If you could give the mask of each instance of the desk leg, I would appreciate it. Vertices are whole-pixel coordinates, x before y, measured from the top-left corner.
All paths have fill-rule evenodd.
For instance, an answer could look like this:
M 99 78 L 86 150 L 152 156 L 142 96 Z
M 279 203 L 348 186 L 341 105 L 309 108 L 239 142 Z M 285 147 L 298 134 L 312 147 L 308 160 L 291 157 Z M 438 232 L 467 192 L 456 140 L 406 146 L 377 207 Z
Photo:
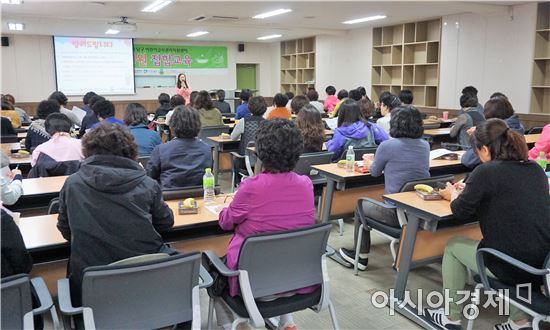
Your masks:
M 214 147 L 213 163 L 214 161 L 213 168 L 214 166 L 213 171 L 215 183 L 217 185 L 219 184 L 218 180 L 219 166 L 219 146 L 215 146 L 217 147 Z
M 321 222 L 324 223 L 328 223 L 332 206 L 333 197 L 335 188 L 335 181 L 331 180 L 332 179 L 327 179 L 327 188 L 325 193 L 325 197 L 323 203 L 322 215 Z M 344 266 L 350 268 L 352 267 L 352 264 L 342 259 L 337 251 L 330 256 L 331 259 Z M 330 249 L 334 249 L 331 246 Z

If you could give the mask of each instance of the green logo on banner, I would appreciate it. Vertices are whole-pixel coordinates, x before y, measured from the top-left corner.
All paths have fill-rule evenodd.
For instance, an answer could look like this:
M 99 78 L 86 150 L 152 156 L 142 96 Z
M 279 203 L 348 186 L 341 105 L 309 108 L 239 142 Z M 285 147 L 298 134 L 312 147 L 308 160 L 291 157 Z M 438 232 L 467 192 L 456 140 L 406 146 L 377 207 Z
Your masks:
M 213 69 L 228 68 L 227 51 L 227 47 L 223 46 L 191 46 L 134 44 L 134 69 Z

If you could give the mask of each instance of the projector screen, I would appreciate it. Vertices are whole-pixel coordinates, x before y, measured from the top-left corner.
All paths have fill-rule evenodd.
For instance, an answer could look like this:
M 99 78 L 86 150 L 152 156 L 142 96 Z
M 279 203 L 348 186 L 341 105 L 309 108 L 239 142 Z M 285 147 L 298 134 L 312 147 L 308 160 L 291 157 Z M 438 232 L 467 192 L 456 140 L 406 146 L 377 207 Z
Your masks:
M 135 94 L 133 55 L 133 39 L 70 37 L 60 37 L 54 36 L 55 63 L 57 90 L 61 91 L 68 95 L 83 95 L 90 90 L 102 95 L 114 95 Z

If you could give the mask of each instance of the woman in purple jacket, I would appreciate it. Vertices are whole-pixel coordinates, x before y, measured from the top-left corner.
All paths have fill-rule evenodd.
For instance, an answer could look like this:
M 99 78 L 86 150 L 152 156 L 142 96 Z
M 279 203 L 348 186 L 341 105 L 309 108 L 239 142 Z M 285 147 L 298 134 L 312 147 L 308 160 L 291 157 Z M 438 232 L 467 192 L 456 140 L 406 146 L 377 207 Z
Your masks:
M 339 159 L 344 151 L 343 149 L 347 140 L 361 140 L 368 139 L 371 131 L 375 143 L 378 144 L 390 138 L 387 133 L 377 125 L 369 122 L 364 118 L 356 101 L 349 99 L 342 103 L 339 109 L 338 123 L 338 127 L 335 129 L 333 138 L 327 142 L 327 147 L 328 151 L 334 152 L 333 160 Z
M 312 182 L 309 177 L 299 175 L 292 171 L 299 158 L 303 148 L 303 139 L 299 130 L 292 121 L 284 119 L 273 119 L 262 124 L 257 134 L 256 143 L 256 152 L 263 165 L 263 171 L 258 175 L 244 180 L 230 205 L 221 211 L 219 218 L 219 226 L 225 230 L 234 230 L 235 233 L 229 245 L 227 253 L 227 265 L 232 271 L 236 269 L 241 246 L 246 237 L 259 233 L 283 231 L 313 225 L 315 221 L 315 214 L 313 190 Z M 232 316 L 229 309 L 221 299 L 215 299 L 216 316 L 219 324 L 225 329 L 231 328 Z M 280 329 L 290 329 L 295 328 L 292 318 L 292 314 L 281 315 Z M 232 297 L 240 293 L 237 278 L 229 278 L 229 293 Z M 294 294 L 305 294 L 313 292 L 318 286 L 298 289 Z

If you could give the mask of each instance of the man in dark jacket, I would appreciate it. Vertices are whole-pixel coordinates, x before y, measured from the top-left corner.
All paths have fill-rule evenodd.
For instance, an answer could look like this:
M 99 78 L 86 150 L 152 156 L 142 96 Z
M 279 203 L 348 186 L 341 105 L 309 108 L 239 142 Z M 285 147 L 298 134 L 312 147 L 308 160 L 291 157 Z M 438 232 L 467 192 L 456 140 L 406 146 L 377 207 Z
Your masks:
M 59 213 L 57 226 L 63 237 L 71 243 L 71 252 L 69 264 L 69 276 L 72 297 L 75 304 L 81 304 L 81 289 L 83 270 L 87 267 L 108 264 L 122 259 L 161 251 L 164 247 L 162 238 L 159 233 L 166 232 L 173 226 L 174 220 L 172 211 L 163 200 L 161 190 L 157 182 L 146 176 L 145 171 L 137 162 L 137 147 L 130 133 L 118 125 L 101 125 L 85 135 L 82 141 L 83 154 L 86 158 L 82 163 L 80 170 L 67 179 L 60 193 Z
M 32 260 L 26 248 L 20 231 L 13 219 L 3 208 L 1 211 L 1 276 L 2 278 L 13 275 L 23 273 L 29 273 L 33 265 Z

